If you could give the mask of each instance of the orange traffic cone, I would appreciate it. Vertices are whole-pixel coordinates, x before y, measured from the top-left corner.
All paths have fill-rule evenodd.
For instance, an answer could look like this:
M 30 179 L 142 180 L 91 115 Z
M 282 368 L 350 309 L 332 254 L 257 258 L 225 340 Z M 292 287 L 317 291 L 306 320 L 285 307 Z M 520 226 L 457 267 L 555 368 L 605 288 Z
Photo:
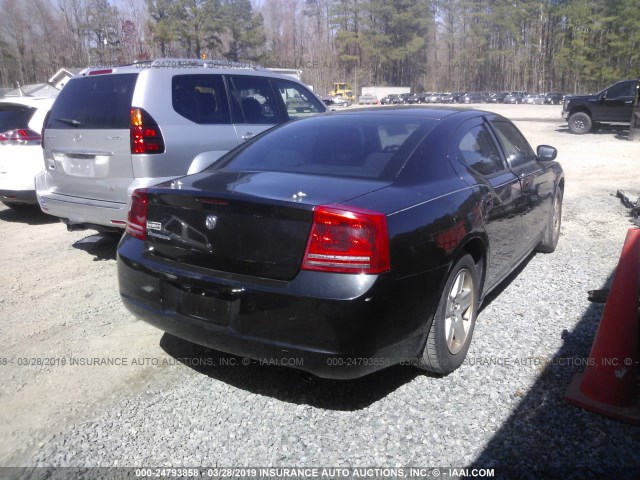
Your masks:
M 585 372 L 575 375 L 565 395 L 565 400 L 582 408 L 630 423 L 640 425 L 640 405 L 638 401 L 637 383 L 638 345 L 638 297 L 640 281 L 640 228 L 629 228 L 604 311 L 595 338 Z

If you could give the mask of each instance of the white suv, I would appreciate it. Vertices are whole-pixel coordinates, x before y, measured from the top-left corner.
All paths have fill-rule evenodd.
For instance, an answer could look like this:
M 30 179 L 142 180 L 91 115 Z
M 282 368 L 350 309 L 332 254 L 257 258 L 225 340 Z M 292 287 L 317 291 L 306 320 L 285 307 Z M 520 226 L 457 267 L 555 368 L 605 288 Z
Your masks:
M 36 189 L 40 206 L 44 212 L 60 217 L 70 230 L 89 228 L 105 231 L 124 229 L 130 196 L 134 189 L 163 182 L 187 174 L 198 172 L 210 165 L 231 149 L 261 132 L 286 121 L 326 111 L 323 102 L 303 84 L 292 77 L 276 74 L 260 67 L 219 61 L 160 59 L 156 61 L 98 70 L 86 70 L 68 82 L 57 98 L 45 123 L 43 137 L 45 171 L 36 178 Z
M 8 97 L 0 100 L 0 201 L 11 208 L 15 208 L 26 205 L 37 205 L 37 200 L 34 185 L 34 177 L 44 169 L 41 145 L 41 132 L 44 119 L 47 113 L 53 104 L 54 98 L 48 97 L 42 98 L 26 96 L 22 97 Z

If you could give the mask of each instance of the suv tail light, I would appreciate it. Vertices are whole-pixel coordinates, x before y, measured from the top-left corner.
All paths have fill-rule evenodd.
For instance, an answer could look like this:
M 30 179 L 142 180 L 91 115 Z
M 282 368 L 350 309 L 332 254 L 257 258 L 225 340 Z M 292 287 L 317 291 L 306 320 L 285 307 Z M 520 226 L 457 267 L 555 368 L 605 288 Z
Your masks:
M 40 134 L 28 128 L 23 129 L 16 129 L 0 133 L 0 145 L 29 145 L 40 144 L 41 138 Z
M 382 213 L 336 205 L 338 206 L 318 206 L 314 208 L 314 217 L 301 269 L 332 272 L 376 274 L 388 271 L 390 266 L 388 235 L 386 220 L 386 216 Z
M 165 147 L 162 134 L 158 125 L 150 115 L 143 108 L 131 108 L 130 113 L 130 132 L 131 154 L 157 154 L 164 153 Z
M 128 213 L 128 217 L 126 227 L 126 233 L 142 240 L 146 240 L 146 228 L 147 206 L 148 202 L 146 189 L 137 189 L 132 193 L 130 207 Z

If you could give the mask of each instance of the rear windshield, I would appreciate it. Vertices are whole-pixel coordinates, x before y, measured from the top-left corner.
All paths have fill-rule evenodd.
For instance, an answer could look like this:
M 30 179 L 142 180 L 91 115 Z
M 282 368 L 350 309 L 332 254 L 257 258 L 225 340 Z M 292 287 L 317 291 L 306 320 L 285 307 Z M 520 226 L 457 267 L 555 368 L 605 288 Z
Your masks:
M 28 124 L 36 109 L 28 106 L 17 104 L 0 104 L 0 133 L 20 128 L 28 128 Z
M 222 169 L 230 171 L 270 171 L 356 178 L 379 179 L 391 179 L 396 176 L 417 144 L 435 124 L 437 120 L 406 116 L 376 115 L 335 115 L 315 117 L 289 123 L 272 130 L 233 152 L 213 166 L 210 170 Z
M 98 75 L 76 78 L 69 80 L 56 99 L 51 110 L 46 127 L 56 129 L 128 129 L 130 125 L 130 109 L 137 73 L 129 74 Z

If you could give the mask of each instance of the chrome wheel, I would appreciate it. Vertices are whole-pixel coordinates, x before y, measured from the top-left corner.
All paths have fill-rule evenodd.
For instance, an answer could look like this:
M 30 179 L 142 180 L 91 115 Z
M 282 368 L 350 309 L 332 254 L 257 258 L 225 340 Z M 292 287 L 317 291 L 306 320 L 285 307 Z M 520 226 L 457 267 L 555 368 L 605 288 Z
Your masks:
M 559 236 L 561 221 L 561 204 L 557 195 L 554 200 L 552 225 L 554 238 Z
M 474 317 L 475 299 L 475 289 L 473 283 L 473 278 L 468 270 L 462 269 L 458 273 L 452 285 L 447 301 L 444 332 L 446 336 L 446 344 L 448 349 L 451 354 L 457 354 L 461 349 L 465 343 Z

